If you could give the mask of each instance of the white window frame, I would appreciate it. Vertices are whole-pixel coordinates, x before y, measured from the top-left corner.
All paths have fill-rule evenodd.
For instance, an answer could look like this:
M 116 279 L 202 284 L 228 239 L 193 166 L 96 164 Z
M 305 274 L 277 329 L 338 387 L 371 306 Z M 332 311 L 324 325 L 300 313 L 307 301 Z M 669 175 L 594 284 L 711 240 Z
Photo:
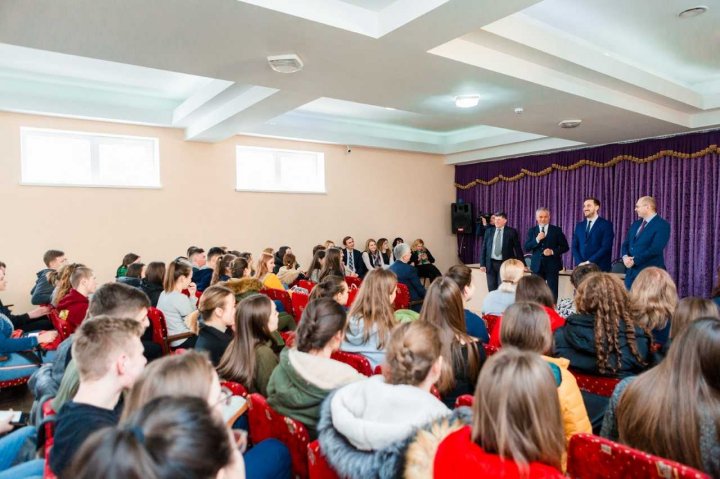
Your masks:
M 27 186 L 62 187 L 85 188 L 107 188 L 130 189 L 161 189 L 162 185 L 160 173 L 159 142 L 158 137 L 147 137 L 91 132 L 30 127 L 20 127 L 21 148 L 21 168 L 20 185 Z M 96 178 L 99 168 L 99 146 L 104 138 L 115 140 L 136 140 L 153 142 L 153 162 L 152 169 L 155 175 L 156 183 L 149 185 L 132 185 L 97 183 L 84 184 L 68 183 L 55 183 L 24 180 L 28 160 L 25 154 L 27 137 L 33 133 L 38 133 L 50 136 L 90 140 L 91 146 L 91 176 Z
M 327 194 L 327 189 L 325 169 L 325 157 L 324 153 L 315 151 L 257 147 L 241 145 L 236 145 L 236 165 L 235 190 L 239 192 L 281 193 L 298 194 L 318 194 L 322 195 Z M 269 152 L 273 154 L 276 184 L 280 184 L 281 180 L 280 175 L 281 173 L 282 153 L 289 153 L 303 155 L 314 155 L 318 170 L 322 176 L 321 181 L 321 190 L 282 189 L 278 187 L 277 189 L 243 188 L 239 187 L 240 168 L 239 167 L 240 155 L 245 151 L 249 152 L 256 151 Z

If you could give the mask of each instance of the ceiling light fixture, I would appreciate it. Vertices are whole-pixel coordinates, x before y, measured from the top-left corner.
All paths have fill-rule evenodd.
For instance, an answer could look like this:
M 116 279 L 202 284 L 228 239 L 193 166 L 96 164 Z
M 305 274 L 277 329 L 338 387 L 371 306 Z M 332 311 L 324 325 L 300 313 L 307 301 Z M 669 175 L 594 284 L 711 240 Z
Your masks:
M 268 56 L 267 60 L 270 66 L 274 71 L 282 73 L 294 73 L 302 70 L 304 64 L 298 55 L 294 54 L 282 54 L 284 55 Z
M 464 95 L 455 97 L 455 103 L 456 107 L 461 108 L 469 108 L 477 106 L 479 103 L 480 96 L 476 95 Z
M 571 119 L 567 120 L 559 121 L 558 125 L 562 128 L 569 129 L 578 127 L 582 122 L 582 120 L 580 119 Z
M 679 12 L 678 17 L 685 19 L 686 18 L 690 18 L 695 17 L 707 12 L 708 8 L 709 7 L 702 5 L 694 7 Z

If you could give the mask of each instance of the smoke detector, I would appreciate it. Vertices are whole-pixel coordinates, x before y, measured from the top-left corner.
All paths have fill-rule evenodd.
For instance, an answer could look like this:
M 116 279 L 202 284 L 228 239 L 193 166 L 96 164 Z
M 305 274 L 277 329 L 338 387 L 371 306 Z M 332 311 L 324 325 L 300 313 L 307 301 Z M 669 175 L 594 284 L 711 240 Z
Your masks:
M 559 122 L 558 125 L 559 127 L 567 129 L 574 128 L 578 127 L 582 122 L 582 120 L 580 119 L 571 119 L 569 120 L 564 120 Z
M 304 64 L 298 55 L 294 54 L 284 54 L 282 55 L 268 56 L 267 59 L 270 66 L 274 71 L 282 73 L 294 73 L 302 70 Z

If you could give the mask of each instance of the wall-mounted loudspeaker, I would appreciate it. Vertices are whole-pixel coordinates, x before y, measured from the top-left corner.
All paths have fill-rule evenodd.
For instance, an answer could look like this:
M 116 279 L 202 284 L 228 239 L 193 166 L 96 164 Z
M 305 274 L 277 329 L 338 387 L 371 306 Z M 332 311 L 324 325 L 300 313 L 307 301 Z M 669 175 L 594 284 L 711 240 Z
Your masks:
M 474 226 L 473 222 L 472 205 L 469 203 L 451 203 L 451 223 L 452 233 L 457 234 L 472 234 Z

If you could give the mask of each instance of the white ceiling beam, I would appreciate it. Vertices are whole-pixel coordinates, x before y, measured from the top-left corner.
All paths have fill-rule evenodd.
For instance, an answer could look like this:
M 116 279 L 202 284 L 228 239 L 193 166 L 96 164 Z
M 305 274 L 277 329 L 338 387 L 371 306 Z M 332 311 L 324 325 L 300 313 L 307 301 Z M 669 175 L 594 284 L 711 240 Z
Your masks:
M 543 138 L 507 145 L 501 145 L 494 147 L 448 155 L 445 157 L 445 163 L 451 165 L 455 165 L 485 161 L 490 161 L 521 156 L 542 152 L 547 153 L 568 148 L 584 145 L 584 143 L 556 138 Z
M 173 126 L 188 126 L 182 123 L 192 114 L 198 111 L 201 107 L 231 86 L 233 82 L 222 80 L 213 79 L 205 86 L 188 98 L 173 111 Z

